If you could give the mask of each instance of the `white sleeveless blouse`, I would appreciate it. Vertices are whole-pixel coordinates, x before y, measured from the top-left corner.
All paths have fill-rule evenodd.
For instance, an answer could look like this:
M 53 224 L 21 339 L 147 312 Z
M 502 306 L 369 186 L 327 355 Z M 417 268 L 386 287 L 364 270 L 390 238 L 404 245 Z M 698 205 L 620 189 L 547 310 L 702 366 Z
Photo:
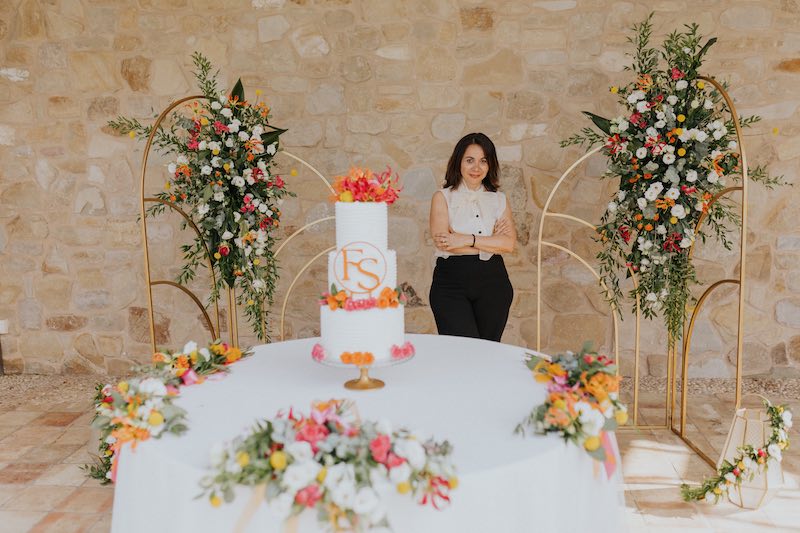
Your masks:
M 440 189 L 447 203 L 450 227 L 453 232 L 464 234 L 474 234 L 478 236 L 491 236 L 496 222 L 505 212 L 507 201 L 505 194 L 500 192 L 491 192 L 482 188 L 476 191 L 469 190 L 465 185 L 457 189 L 450 188 Z M 436 248 L 435 257 L 449 257 L 454 254 Z M 478 256 L 484 261 L 489 260 L 494 254 L 480 250 Z

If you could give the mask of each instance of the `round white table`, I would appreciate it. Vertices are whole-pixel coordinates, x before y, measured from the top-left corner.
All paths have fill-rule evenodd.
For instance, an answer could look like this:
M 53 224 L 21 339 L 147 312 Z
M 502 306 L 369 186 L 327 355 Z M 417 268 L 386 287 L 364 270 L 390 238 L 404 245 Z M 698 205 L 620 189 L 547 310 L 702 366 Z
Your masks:
M 310 354 L 315 338 L 259 346 L 252 357 L 235 364 L 223 379 L 181 389 L 177 404 L 188 410 L 188 432 L 178 437 L 170 435 L 140 443 L 134 452 L 126 446 L 119 459 L 112 524 L 112 533 L 159 531 L 174 533 L 230 532 L 250 499 L 249 488 L 240 488 L 234 502 L 214 509 L 200 494 L 199 481 L 205 474 L 212 445 L 229 440 L 252 426 L 255 420 L 274 417 L 277 412 L 293 407 L 307 413 L 313 400 L 352 398 L 364 419 L 388 419 L 395 427 L 406 426 L 423 436 L 430 435 L 454 444 L 453 458 L 459 474 L 459 487 L 451 493 L 453 504 L 441 511 L 417 505 L 410 497 L 393 494 L 387 496 L 388 517 L 395 533 L 478 533 L 569 532 L 583 530 L 617 532 L 625 530 L 620 470 L 609 480 L 599 473 L 588 454 L 554 436 L 519 437 L 512 430 L 546 394 L 543 386 L 535 382 L 523 364 L 524 348 L 486 341 L 448 336 L 406 335 L 416 348 L 416 356 L 407 363 L 369 372 L 387 383 L 384 389 L 353 392 L 342 387 L 345 380 L 357 377 L 357 369 L 326 367 L 313 361 Z M 247 531 L 283 533 L 285 527 L 264 503 L 250 521 Z M 318 530 L 314 511 L 301 514 L 298 533 Z

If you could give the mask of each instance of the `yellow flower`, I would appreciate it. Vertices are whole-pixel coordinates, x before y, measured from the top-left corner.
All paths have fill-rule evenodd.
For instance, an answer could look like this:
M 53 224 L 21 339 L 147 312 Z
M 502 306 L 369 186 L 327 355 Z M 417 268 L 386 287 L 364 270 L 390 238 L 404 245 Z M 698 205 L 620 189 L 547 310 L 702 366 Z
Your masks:
M 714 494 L 718 495 L 721 494 L 722 490 L 718 487 L 715 487 L 713 490 Z
M 206 117 L 202 117 L 200 120 L 201 125 L 206 126 L 210 123 Z
M 136 134 L 137 133 L 133 130 L 132 130 L 128 132 L 128 136 L 131 138 L 135 138 Z
M 165 190 L 169 190 L 171 187 L 171 183 L 169 182 L 165 182 L 164 187 Z
M 215 252 L 214 254 L 214 258 L 218 260 L 222 257 L 220 253 L 219 252 Z
M 774 135 L 778 135 L 779 131 L 779 128 L 775 127 L 772 130 L 772 134 Z
M 448 480 L 448 484 L 450 489 L 453 490 L 457 488 L 459 484 L 459 481 L 457 477 L 453 477 Z
M 682 135 L 683 131 L 683 129 L 681 128 L 675 128 L 674 132 L 675 132 L 676 135 Z
M 127 393 L 129 389 L 129 385 L 126 381 L 122 381 L 118 384 L 117 389 L 123 394 Z
M 676 224 L 678 220 L 676 216 L 675 218 L 674 216 L 670 218 L 670 223 L 672 224 Z
M 745 465 L 744 465 L 743 461 L 740 461 L 737 466 L 739 469 L 743 471 L 745 469 Z
M 565 402 L 563 399 L 557 399 L 553 404 L 553 406 L 559 409 L 563 409 L 566 407 L 566 403 Z
M 213 151 L 212 149 L 212 154 L 216 156 L 217 155 L 221 152 L 220 151 L 219 149 L 214 149 Z
M 686 150 L 682 147 L 678 149 L 677 152 L 680 157 L 682 157 L 686 154 Z
M 600 441 L 599 437 L 595 436 L 589 436 L 584 442 L 584 447 L 587 451 L 591 452 L 597 450 L 600 446 Z
M 223 169 L 227 172 L 230 168 L 230 165 L 228 163 L 224 163 L 223 165 Z
M 326 467 L 322 467 L 319 472 L 316 479 L 317 479 L 318 483 L 323 483 L 327 475 L 327 469 Z
M 215 494 L 210 497 L 210 504 L 215 508 L 220 506 L 222 502 L 221 498 Z
M 260 265 L 261 262 L 260 259 L 257 258 L 253 260 L 253 264 L 257 266 Z
M 680 115 L 677 115 L 676 120 L 681 123 L 685 121 L 686 117 L 682 114 L 678 114 Z
M 339 201 L 346 202 L 352 202 L 355 200 L 351 191 L 343 191 L 339 196 Z
M 276 470 L 282 470 L 286 468 L 287 464 L 287 456 L 283 451 L 277 450 L 271 455 L 269 461 L 271 466 Z
M 616 422 L 620 425 L 624 425 L 628 420 L 628 413 L 625 411 L 620 410 L 615 413 L 615 418 Z
M 298 172 L 296 168 L 292 168 L 290 172 L 290 175 L 294 177 L 298 175 Z
M 704 89 L 705 85 L 706 84 L 702 81 L 698 81 L 696 85 L 698 89 Z
M 243 451 L 242 451 L 237 454 L 236 459 L 237 462 L 240 467 L 244 467 L 248 465 L 250 461 L 250 457 L 248 453 Z
M 617 94 L 619 89 L 618 88 L 617 86 L 614 86 L 610 87 L 610 92 L 614 94 Z
M 164 417 L 160 412 L 156 411 L 152 411 L 148 418 L 148 424 L 152 426 L 158 426 L 164 423 Z
M 252 299 L 248 299 L 247 301 L 247 305 L 250 306 L 254 305 L 255 301 Z
M 256 89 L 255 92 L 256 95 L 259 96 L 264 92 L 260 89 Z
M 407 481 L 403 481 L 405 482 L 398 483 L 396 489 L 397 487 L 397 491 L 401 494 L 405 494 L 408 493 L 411 489 L 411 484 Z

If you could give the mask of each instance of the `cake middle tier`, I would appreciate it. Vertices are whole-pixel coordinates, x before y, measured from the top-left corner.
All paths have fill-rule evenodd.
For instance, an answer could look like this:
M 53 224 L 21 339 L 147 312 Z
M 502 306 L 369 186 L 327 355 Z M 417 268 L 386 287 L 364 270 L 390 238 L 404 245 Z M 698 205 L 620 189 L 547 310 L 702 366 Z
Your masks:
M 382 289 L 386 286 L 394 290 L 397 286 L 397 268 L 396 251 L 376 248 L 364 243 L 351 243 L 345 247 L 329 253 L 328 268 L 328 291 L 331 284 L 335 284 L 338 290 L 345 290 L 348 294 L 357 299 L 371 297 L 377 297 Z

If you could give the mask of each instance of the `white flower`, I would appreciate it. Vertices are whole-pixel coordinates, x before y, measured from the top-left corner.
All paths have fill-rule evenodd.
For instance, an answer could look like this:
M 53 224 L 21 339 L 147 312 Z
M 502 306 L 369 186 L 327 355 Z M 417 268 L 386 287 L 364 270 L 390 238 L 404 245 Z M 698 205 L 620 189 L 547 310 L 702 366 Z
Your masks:
M 375 492 L 370 487 L 362 487 L 356 495 L 353 504 L 353 510 L 358 514 L 369 514 L 378 506 L 379 500 Z
M 755 465 L 754 461 L 748 456 L 746 454 L 743 458 L 743 460 L 744 468 L 748 470 L 753 468 Z
M 780 447 L 776 443 L 772 443 L 767 447 L 767 451 L 771 458 L 773 458 L 778 461 L 781 461 L 782 457 L 782 453 Z
M 629 126 L 629 122 L 625 120 L 621 120 L 618 124 L 618 128 L 620 132 L 623 132 L 627 130 Z
M 273 155 L 276 153 L 277 149 L 277 143 L 274 142 L 268 146 L 266 150 L 266 151 L 269 155 Z
M 721 130 L 718 129 L 713 132 L 712 136 L 715 140 L 719 140 L 728 132 Z
M 398 456 L 406 459 L 411 467 L 415 470 L 420 470 L 425 466 L 426 460 L 426 456 L 424 448 L 417 440 L 409 439 L 400 439 L 395 445 L 395 451 Z
M 229 231 L 226 230 L 221 236 L 222 239 L 225 240 L 229 240 L 234 237 L 234 234 Z
M 653 125 L 657 128 L 663 128 L 666 124 L 667 123 L 663 120 L 659 120 Z
M 647 149 L 644 147 L 639 147 L 636 152 L 636 156 L 638 159 L 642 159 L 646 157 L 647 155 Z
M 167 390 L 163 382 L 155 378 L 146 378 L 140 382 L 139 387 L 138 386 L 140 392 L 146 395 L 160 396 L 164 396 L 167 394 Z
M 176 163 L 180 165 L 188 164 L 188 160 L 187 156 L 183 155 L 179 155 L 176 159 Z
M 704 209 L 704 203 L 701 201 L 699 201 L 695 203 L 694 208 L 697 211 L 703 211 Z
M 217 151 L 221 150 L 221 146 L 219 142 L 217 141 L 212 141 L 207 143 L 209 144 L 207 145 L 208 149 L 213 151 Z
M 377 432 L 382 434 L 391 435 L 392 431 L 392 426 L 391 421 L 385 418 L 381 418 L 376 424 L 375 428 Z
M 203 140 L 198 143 L 198 150 L 202 151 L 207 149 L 208 144 L 207 141 Z
M 208 349 L 204 347 L 198 350 L 198 353 L 201 358 L 206 361 L 210 360 L 211 356 L 211 355 Z
M 284 449 L 290 455 L 297 461 L 304 462 L 312 459 L 314 454 L 312 449 L 309 443 L 305 441 L 296 441 L 287 445 Z
M 170 163 L 167 168 L 170 175 L 174 175 L 177 169 L 177 165 L 174 163 Z
M 628 95 L 627 100 L 630 103 L 636 103 L 636 102 L 645 98 L 645 94 L 644 92 L 640 90 L 635 90 L 637 91 L 634 91 Z
M 221 158 L 217 156 L 213 156 L 210 162 L 212 167 L 217 168 L 221 166 Z
M 697 141 L 700 142 L 704 142 L 708 137 L 707 133 L 701 130 L 694 130 L 695 132 L 694 136 Z
M 674 163 L 676 158 L 674 154 L 672 153 L 666 153 L 663 157 L 662 159 L 664 163 L 668 165 Z
M 234 211 L 233 215 L 234 217 L 234 222 L 238 223 L 239 222 L 241 218 L 241 214 L 237 211 Z
M 340 483 L 331 490 L 331 500 L 337 505 L 342 508 L 352 508 L 354 504 L 356 496 L 356 490 L 354 482 L 349 480 Z
M 704 102 L 703 107 L 708 110 L 712 109 L 714 105 L 711 99 L 706 99 Z
M 690 107 L 694 109 L 700 106 L 700 104 L 699 100 L 695 99 L 693 99 L 690 103 Z
M 688 170 L 686 174 L 686 180 L 689 182 L 695 182 L 697 179 L 698 175 L 696 171 L 694 170 Z
M 615 213 L 616 212 L 618 207 L 616 203 L 612 201 L 613 202 L 609 202 L 607 206 L 607 211 L 611 213 Z
M 211 448 L 209 455 L 210 462 L 212 466 L 217 467 L 221 466 L 225 462 L 227 455 L 224 445 L 220 443 L 215 443 Z
M 227 137 L 225 140 L 225 145 L 230 148 L 234 146 L 234 141 L 233 137 Z
M 259 291 L 265 288 L 266 284 L 264 280 L 260 279 L 255 279 L 252 283 L 252 287 L 257 291 Z M 259 255 L 261 254 L 256 254 Z
M 182 353 L 186 355 L 190 355 L 193 352 L 197 351 L 198 347 L 197 343 L 193 341 L 190 341 L 185 344 L 183 348 Z
M 679 198 L 680 194 L 680 190 L 678 188 L 672 187 L 665 193 L 665 197 L 675 200 Z
M 786 410 L 781 414 L 784 426 L 788 429 L 792 428 L 793 423 L 792 418 L 793 416 L 791 411 Z
M 231 109 L 226 107 L 220 111 L 220 114 L 227 118 L 231 118 L 233 113 Z
M 117 439 L 111 435 L 109 435 L 105 440 L 106 443 L 109 444 L 113 444 L 115 443 Z
M 676 89 L 679 90 L 683 90 L 687 88 L 689 83 L 685 80 L 681 79 L 676 84 Z M 674 105 L 674 103 L 671 104 Z
M 223 192 L 222 191 L 218 191 L 214 193 L 213 198 L 216 201 L 220 202 L 224 200 L 225 196 Z
M 257 125 L 253 127 L 252 131 L 252 135 L 255 137 L 259 137 L 264 133 L 264 129 L 261 125 Z
M 240 141 L 245 141 L 249 140 L 250 136 L 249 135 L 246 131 L 241 131 L 239 132 L 238 133 L 238 137 Z
M 637 199 L 637 205 L 638 205 L 640 209 L 644 209 L 647 205 L 648 204 L 648 200 L 640 197 L 640 198 Z M 653 200 L 655 199 L 654 197 Z
M 675 95 L 670 95 L 667 97 L 667 101 L 669 104 L 674 106 L 677 103 L 678 99 Z
M 732 140 L 732 141 L 729 142 L 727 146 L 729 149 L 734 150 L 738 147 L 738 143 L 737 142 Z
M 209 175 L 211 174 L 213 170 L 211 166 L 207 165 L 204 165 L 201 169 L 201 175 Z
M 408 463 L 404 462 L 399 466 L 392 468 L 389 472 L 389 478 L 393 484 L 397 484 L 408 480 L 412 473 L 412 471 Z
M 239 131 L 241 124 L 241 123 L 238 119 L 234 119 L 228 124 L 228 128 L 231 133 L 235 133 Z
M 659 132 L 653 127 L 648 127 L 646 130 L 646 135 L 649 137 L 655 138 L 658 136 Z
M 268 212 L 268 208 L 267 204 L 262 204 L 264 203 L 260 204 L 259 203 L 258 208 L 259 212 L 264 213 Z
M 685 218 L 686 214 L 685 209 L 681 204 L 677 204 L 672 207 L 670 212 L 672 216 L 677 217 L 675 218 L 681 219 Z
M 205 203 L 199 203 L 197 207 L 198 214 L 202 217 L 206 215 L 209 211 L 210 207 Z
M 596 409 L 592 408 L 580 413 L 579 419 L 581 423 L 581 426 L 585 433 L 591 436 L 594 435 L 598 435 L 602 429 L 605 423 L 605 418 L 601 412 Z
M 732 472 L 728 472 L 724 477 L 726 480 L 732 483 L 735 483 L 736 479 L 736 477 Z
M 617 194 L 618 201 L 621 202 L 625 200 L 627 194 L 624 190 L 620 190 Z
M 245 184 L 245 179 L 240 176 L 235 176 L 231 179 L 231 183 L 235 186 L 241 188 L 243 188 Z
M 691 247 L 693 241 L 687 238 L 683 238 L 678 245 L 682 248 L 687 248 Z
M 715 171 L 711 171 L 706 177 L 706 180 L 710 183 L 715 183 L 719 180 L 719 176 L 718 175 Z
M 651 292 L 647 294 L 645 300 L 651 302 L 655 302 L 658 300 L 658 296 L 655 293 Z
M 222 106 L 218 101 L 215 101 L 211 103 L 211 108 L 214 110 L 220 110 Z
M 639 113 L 643 113 L 647 111 L 649 108 L 649 103 L 643 100 L 638 102 L 637 101 L 636 108 Z
M 317 461 L 309 460 L 292 463 L 285 470 L 282 480 L 282 484 L 291 491 L 295 492 L 310 484 L 317 476 L 321 467 Z

